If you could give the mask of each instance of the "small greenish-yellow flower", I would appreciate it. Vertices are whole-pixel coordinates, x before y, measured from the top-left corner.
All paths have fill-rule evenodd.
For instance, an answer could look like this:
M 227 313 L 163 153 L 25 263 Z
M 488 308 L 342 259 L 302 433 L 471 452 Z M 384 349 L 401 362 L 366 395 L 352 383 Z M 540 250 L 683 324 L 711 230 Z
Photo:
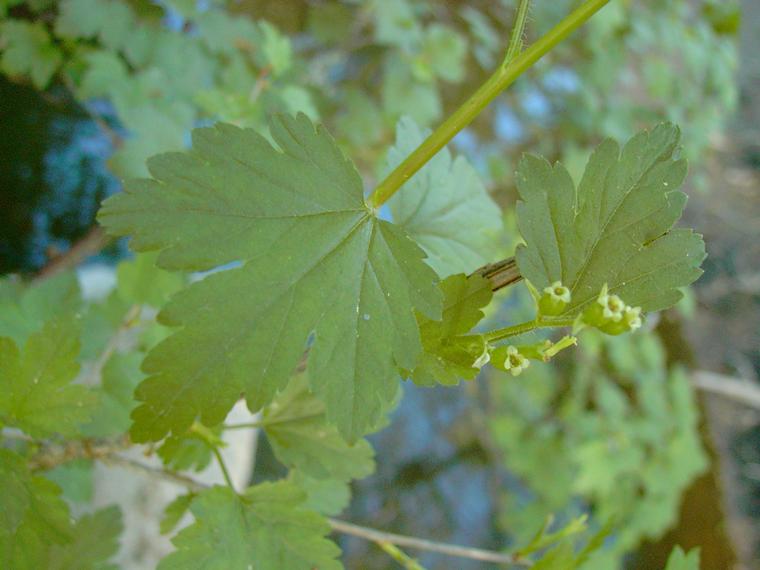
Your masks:
M 508 371 L 514 376 L 517 376 L 530 365 L 530 360 L 521 354 L 516 347 L 511 345 L 506 348 L 506 355 L 503 362 L 503 368 Z
M 606 286 L 597 299 L 597 303 L 602 307 L 602 317 L 606 320 L 614 322 L 618 322 L 622 320 L 626 306 L 620 297 L 616 295 L 607 293 Z
M 560 315 L 571 301 L 571 294 L 569 289 L 562 285 L 561 281 L 557 281 L 544 289 L 539 301 L 539 311 L 541 315 L 553 316 Z
M 634 331 L 638 329 L 642 326 L 641 311 L 641 307 L 634 307 L 626 306 L 624 314 L 624 321 L 630 331 Z
M 634 307 L 626 306 L 624 310 L 624 316 L 619 322 L 609 321 L 598 328 L 604 332 L 611 335 L 617 335 L 634 331 L 642 326 L 641 307 Z

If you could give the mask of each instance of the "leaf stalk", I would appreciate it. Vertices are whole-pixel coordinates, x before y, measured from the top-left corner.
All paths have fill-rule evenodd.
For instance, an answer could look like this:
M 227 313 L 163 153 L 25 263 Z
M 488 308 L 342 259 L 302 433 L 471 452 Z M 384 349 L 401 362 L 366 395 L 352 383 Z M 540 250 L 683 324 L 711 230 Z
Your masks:
M 501 64 L 496 72 L 461 106 L 447 119 L 378 185 L 368 199 L 369 207 L 377 209 L 386 202 L 417 172 L 459 132 L 472 122 L 485 108 L 488 104 L 547 53 L 583 24 L 611 0 L 586 0 L 583 4 L 569 15 L 554 28 L 505 66 Z
M 523 40 L 525 27 L 530 6 L 530 0 L 520 0 L 512 33 L 510 38 L 510 42 L 502 66 L 503 68 L 507 67 L 516 56 L 522 51 L 523 45 Z

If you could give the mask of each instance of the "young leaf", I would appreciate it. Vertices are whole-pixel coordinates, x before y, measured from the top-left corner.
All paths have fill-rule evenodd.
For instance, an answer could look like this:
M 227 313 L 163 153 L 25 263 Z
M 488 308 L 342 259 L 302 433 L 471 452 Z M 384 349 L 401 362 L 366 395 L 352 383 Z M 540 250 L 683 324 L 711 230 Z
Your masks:
M 330 478 L 340 480 L 347 480 L 366 477 L 374 470 L 373 451 L 367 440 L 361 439 L 353 444 L 348 444 L 333 426 L 328 425 L 325 420 L 324 404 L 308 391 L 305 374 L 293 378 L 288 386 L 262 414 L 262 423 L 275 455 L 279 461 L 290 468 L 295 468 L 307 476 L 318 479 Z
M 117 567 L 108 564 L 108 560 L 117 553 L 119 546 L 119 538 L 123 529 L 121 512 L 118 506 L 110 506 L 92 514 L 82 516 L 75 525 L 73 541 L 63 545 L 54 545 L 51 550 L 48 570 L 110 570 Z
M 132 246 L 136 251 L 162 250 L 157 263 L 167 269 L 203 270 L 243 259 L 243 266 L 214 274 L 175 295 L 159 316 L 163 323 L 183 328 L 153 349 L 142 366 L 151 376 L 136 391 L 143 404 L 135 410 L 132 434 L 136 441 L 158 440 L 170 431 L 182 432 L 198 417 L 207 425 L 219 424 L 243 391 L 253 411 L 270 402 L 276 391 L 284 388 L 306 345 L 307 338 L 314 333 L 309 362 L 311 388 L 325 401 L 328 420 L 350 439 L 356 439 L 374 424 L 397 391 L 397 367 L 412 368 L 421 348 L 413 308 L 434 319 L 441 307 L 433 271 L 422 261 L 424 254 L 399 228 L 377 219 L 364 203 L 361 178 L 325 130 L 314 127 L 306 116 L 276 116 L 270 127 L 279 151 L 254 131 L 223 124 L 194 131 L 192 152 L 159 155 L 148 162 L 154 179 L 128 183 L 125 192 L 106 201 L 98 217 L 112 235 L 134 234 Z
M 419 385 L 430 386 L 437 382 L 446 385 L 456 385 L 460 378 L 473 379 L 479 371 L 476 361 L 483 355 L 486 347 L 484 339 L 479 335 L 466 335 L 484 316 L 480 309 L 488 304 L 492 297 L 491 282 L 478 275 L 466 276 L 458 273 L 447 278 L 439 286 L 444 297 L 442 321 L 436 321 L 418 315 L 423 346 L 423 352 L 417 365 L 412 374 L 412 380 Z
M 196 520 L 192 525 L 183 530 L 172 541 L 178 549 L 160 562 L 158 570 L 174 570 L 252 568 L 259 570 L 313 570 L 335 570 L 342 567 L 335 559 L 341 550 L 325 537 L 330 531 L 330 527 L 320 515 L 303 507 L 306 494 L 287 480 L 273 483 L 263 483 L 250 488 L 240 496 L 227 487 L 215 487 L 203 492 L 193 500 L 190 509 Z
M 51 544 L 64 544 L 72 539 L 72 531 L 67 504 L 60 498 L 60 489 L 52 482 L 40 476 L 33 476 L 20 456 L 8 450 L 0 448 L 0 536 L 0 567 L 5 568 L 31 569 L 48 567 L 48 550 Z
M 676 546 L 669 557 L 665 570 L 699 570 L 700 566 L 700 553 L 699 548 L 695 548 L 686 553 L 680 546 Z
M 560 318 L 572 318 L 597 297 L 604 284 L 630 306 L 639 306 L 645 311 L 659 310 L 673 305 L 682 296 L 678 289 L 696 280 L 701 273 L 699 266 L 705 255 L 702 237 L 687 229 L 671 229 L 682 213 L 687 196 L 678 190 L 686 174 L 686 161 L 675 157 L 679 147 L 680 133 L 677 127 L 664 123 L 650 132 L 644 131 L 632 138 L 621 151 L 617 143 L 611 140 L 604 141 L 592 154 L 577 190 L 565 168 L 559 164 L 553 166 L 536 156 L 527 156 L 521 161 L 517 174 L 518 190 L 523 201 L 517 205 L 518 224 L 526 243 L 517 249 L 517 259 L 521 274 L 540 290 L 557 280 L 571 290 L 572 299 Z
M 164 440 L 157 452 L 166 466 L 176 471 L 189 470 L 201 471 L 208 466 L 212 458 L 212 449 L 209 445 L 199 434 L 190 431 L 184 434 L 173 434 Z M 221 426 L 217 426 L 211 430 L 215 437 L 221 434 Z
M 0 418 L 5 424 L 19 428 L 33 437 L 43 438 L 56 434 L 71 436 L 78 434 L 78 426 L 88 420 L 96 399 L 89 389 L 83 386 L 71 384 L 80 369 L 76 360 L 79 350 L 79 328 L 70 320 L 58 321 L 53 319 L 40 331 L 29 338 L 22 353 L 11 339 L 0 338 Z
M 474 169 L 464 157 L 452 158 L 449 150 L 445 147 L 405 185 L 403 191 L 396 193 L 388 202 L 394 221 L 408 232 L 423 248 L 429 256 L 429 263 L 442 278 L 460 272 L 469 272 L 496 256 L 495 238 L 502 229 L 501 213 L 499 207 L 490 197 Z M 390 171 L 404 160 L 424 139 L 428 133 L 419 127 L 412 119 L 405 117 L 400 120 L 396 129 L 396 145 L 389 151 L 386 170 Z

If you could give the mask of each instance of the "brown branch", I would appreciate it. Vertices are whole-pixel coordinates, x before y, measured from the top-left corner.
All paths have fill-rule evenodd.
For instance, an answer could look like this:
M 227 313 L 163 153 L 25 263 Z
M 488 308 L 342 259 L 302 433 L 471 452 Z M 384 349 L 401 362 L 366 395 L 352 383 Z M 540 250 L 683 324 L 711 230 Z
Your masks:
M 496 262 L 485 265 L 473 272 L 491 281 L 493 291 L 495 292 L 505 287 L 516 283 L 523 279 L 517 266 L 516 260 L 513 256 Z
M 31 471 L 48 470 L 77 459 L 103 459 L 128 448 L 132 445 L 127 435 L 114 439 L 89 439 L 65 442 L 60 444 L 54 443 L 42 443 L 41 450 L 29 460 L 28 464 Z
M 109 243 L 111 239 L 100 226 L 94 226 L 67 251 L 60 255 L 51 259 L 37 274 L 32 281 L 36 282 L 51 277 L 66 270 L 73 268 L 90 256 L 99 252 Z

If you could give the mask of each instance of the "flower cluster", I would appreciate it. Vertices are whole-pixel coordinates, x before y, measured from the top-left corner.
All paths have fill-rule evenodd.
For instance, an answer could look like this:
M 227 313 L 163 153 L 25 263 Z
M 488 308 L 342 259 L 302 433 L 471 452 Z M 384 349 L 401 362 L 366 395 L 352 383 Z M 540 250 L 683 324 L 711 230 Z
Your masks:
M 582 318 L 584 323 L 598 328 L 609 335 L 617 335 L 625 332 L 634 331 L 642 326 L 641 307 L 632 307 L 624 303 L 622 299 L 617 295 L 609 293 L 607 285 L 605 284 L 595 302 L 590 305 L 583 313 Z

